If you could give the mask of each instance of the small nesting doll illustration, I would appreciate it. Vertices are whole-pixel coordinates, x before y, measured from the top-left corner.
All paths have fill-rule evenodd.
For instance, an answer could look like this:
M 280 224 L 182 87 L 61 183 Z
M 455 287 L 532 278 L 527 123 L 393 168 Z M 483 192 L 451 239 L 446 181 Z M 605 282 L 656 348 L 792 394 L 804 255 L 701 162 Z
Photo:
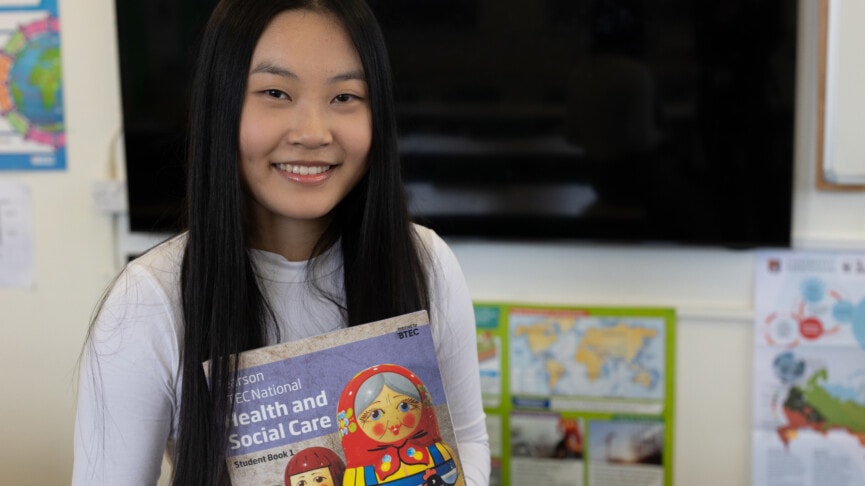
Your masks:
M 286 467 L 284 482 L 285 486 L 342 486 L 345 464 L 339 456 L 329 449 L 322 447 L 309 447 L 293 455 Z
M 337 414 L 341 443 L 347 460 L 343 486 L 402 485 L 444 486 L 465 484 L 457 458 L 452 449 L 442 440 L 430 393 L 418 377 L 406 368 L 390 363 L 369 368 L 359 373 L 347 384 L 340 397 Z

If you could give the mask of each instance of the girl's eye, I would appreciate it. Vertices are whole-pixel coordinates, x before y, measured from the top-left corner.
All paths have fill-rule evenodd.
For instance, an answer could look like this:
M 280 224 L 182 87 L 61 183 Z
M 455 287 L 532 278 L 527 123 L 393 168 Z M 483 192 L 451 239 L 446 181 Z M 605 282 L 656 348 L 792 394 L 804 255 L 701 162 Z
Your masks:
M 323 483 L 327 478 L 324 476 L 318 476 L 313 480 L 317 483 Z
M 382 415 L 382 411 L 380 409 L 376 409 L 369 414 L 369 418 L 372 420 L 376 420 L 380 419 Z
M 265 94 L 270 97 L 280 99 L 288 99 L 288 95 L 284 92 L 280 90 L 276 89 L 269 89 L 264 91 L 264 95 Z
M 406 413 L 411 410 L 411 405 L 407 402 L 404 401 L 399 404 L 399 410 L 404 413 Z
M 298 486 L 306 486 L 306 481 L 304 480 L 300 480 L 295 484 Z
M 347 103 L 357 98 L 355 95 L 349 94 L 343 93 L 345 94 L 340 94 L 334 97 L 334 101 L 338 103 Z

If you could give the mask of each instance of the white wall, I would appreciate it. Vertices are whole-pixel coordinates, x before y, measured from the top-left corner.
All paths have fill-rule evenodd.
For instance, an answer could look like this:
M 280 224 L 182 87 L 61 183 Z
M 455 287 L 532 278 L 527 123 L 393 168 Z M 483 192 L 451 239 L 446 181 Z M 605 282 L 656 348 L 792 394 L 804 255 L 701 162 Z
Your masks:
M 31 289 L 0 289 L 0 485 L 56 485 L 69 483 L 72 462 L 71 445 L 74 410 L 74 371 L 93 304 L 114 271 L 112 228 L 110 220 L 91 209 L 90 182 L 107 176 L 109 148 L 120 127 L 120 116 L 113 30 L 113 0 L 60 0 L 61 29 L 68 153 L 68 171 L 50 173 L 0 172 L 0 179 L 27 183 L 32 191 L 35 283 Z
M 91 203 L 90 183 L 109 177 L 114 143 L 120 128 L 119 94 L 113 22 L 113 0 L 60 0 L 69 155 L 67 171 L 53 174 L 0 173 L 2 179 L 28 183 L 33 194 L 36 281 L 32 290 L 0 289 L 0 391 L 0 484 L 45 485 L 68 484 L 71 471 L 71 444 L 74 410 L 74 369 L 92 307 L 116 269 L 116 237 L 112 218 L 96 211 Z M 674 479 L 678 485 L 725 486 L 750 483 L 750 418 L 752 343 L 752 251 L 648 247 L 599 247 L 583 244 L 513 244 L 452 241 L 476 299 L 569 304 L 655 305 L 676 307 L 679 313 L 677 364 L 677 401 Z M 865 248 L 865 193 L 827 193 L 814 190 L 817 70 L 817 1 L 803 0 L 801 25 L 794 234 L 796 248 Z

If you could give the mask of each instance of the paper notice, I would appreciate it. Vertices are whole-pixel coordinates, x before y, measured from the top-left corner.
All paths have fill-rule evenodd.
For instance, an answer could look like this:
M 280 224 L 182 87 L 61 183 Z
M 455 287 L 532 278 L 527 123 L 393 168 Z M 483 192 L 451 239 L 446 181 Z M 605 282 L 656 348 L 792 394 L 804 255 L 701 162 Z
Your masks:
M 33 283 L 32 205 L 29 185 L 8 181 L 0 181 L 0 287 L 8 287 L 29 288 Z

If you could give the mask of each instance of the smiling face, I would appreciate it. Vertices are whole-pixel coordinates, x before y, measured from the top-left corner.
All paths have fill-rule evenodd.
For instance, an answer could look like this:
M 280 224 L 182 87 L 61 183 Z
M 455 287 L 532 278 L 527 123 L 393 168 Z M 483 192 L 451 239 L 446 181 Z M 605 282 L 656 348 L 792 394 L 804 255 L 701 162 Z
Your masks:
M 418 400 L 409 396 L 395 391 L 385 385 L 376 398 L 358 416 L 358 422 L 365 435 L 377 441 L 391 443 L 399 441 L 409 436 L 417 427 L 420 421 L 421 413 L 421 405 Z
M 240 170 L 246 189 L 254 229 L 250 237 L 255 247 L 283 254 L 290 259 L 306 259 L 309 251 L 328 223 L 332 210 L 354 187 L 366 172 L 372 133 L 368 88 L 358 53 L 344 29 L 332 15 L 305 10 L 294 10 L 281 13 L 267 27 L 258 41 L 252 57 L 240 124 Z
M 319 468 L 293 475 L 290 478 L 290 486 L 341 486 L 335 484 L 328 467 Z

